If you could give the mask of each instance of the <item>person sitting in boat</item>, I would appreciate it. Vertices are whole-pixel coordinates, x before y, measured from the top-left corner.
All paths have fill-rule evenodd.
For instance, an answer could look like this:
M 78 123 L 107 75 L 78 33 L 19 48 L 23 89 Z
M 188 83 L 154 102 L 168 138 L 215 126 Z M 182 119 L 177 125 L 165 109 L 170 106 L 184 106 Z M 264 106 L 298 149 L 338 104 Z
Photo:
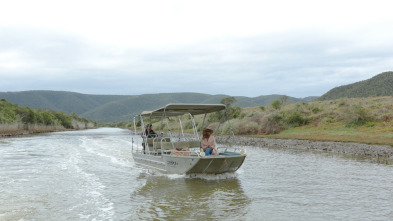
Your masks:
M 209 128 L 207 128 L 203 130 L 203 136 L 201 142 L 201 146 L 206 156 L 213 155 L 217 155 L 218 152 L 216 148 L 216 144 L 214 136 L 212 136 L 213 130 Z
M 157 137 L 157 134 L 150 128 L 152 128 L 152 124 L 147 124 L 146 127 L 145 131 L 143 135 L 147 137 L 148 138 L 152 138 Z

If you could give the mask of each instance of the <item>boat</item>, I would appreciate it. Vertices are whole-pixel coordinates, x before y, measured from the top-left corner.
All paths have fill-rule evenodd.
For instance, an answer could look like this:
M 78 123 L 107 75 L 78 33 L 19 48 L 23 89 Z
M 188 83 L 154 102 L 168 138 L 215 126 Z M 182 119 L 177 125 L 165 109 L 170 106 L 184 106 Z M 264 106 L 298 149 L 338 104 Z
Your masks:
M 229 119 L 226 116 L 226 106 L 223 104 L 195 104 L 173 103 L 152 111 L 144 111 L 140 114 L 134 117 L 134 134 L 142 136 L 141 145 L 138 144 L 134 145 L 134 139 L 132 139 L 132 155 L 135 163 L 142 166 L 155 169 L 167 174 L 219 174 L 237 171 L 243 163 L 246 157 L 245 151 L 228 144 L 217 144 L 218 154 L 206 156 L 201 147 L 201 140 L 202 136 L 198 130 L 206 127 L 206 115 L 214 113 L 222 113 L 225 117 L 224 123 L 219 123 L 213 135 L 216 136 L 221 124 L 228 123 L 230 129 L 231 137 L 235 138 Z M 154 136 L 150 136 L 150 134 L 146 134 L 145 127 L 145 121 L 154 122 L 159 122 L 161 130 L 156 132 Z M 192 126 L 192 132 L 187 134 L 184 131 L 181 119 L 187 114 Z M 202 125 L 198 128 L 194 116 L 203 115 Z M 178 131 L 172 131 L 170 127 L 170 121 L 180 124 Z M 137 126 L 140 126 L 142 132 L 137 132 Z

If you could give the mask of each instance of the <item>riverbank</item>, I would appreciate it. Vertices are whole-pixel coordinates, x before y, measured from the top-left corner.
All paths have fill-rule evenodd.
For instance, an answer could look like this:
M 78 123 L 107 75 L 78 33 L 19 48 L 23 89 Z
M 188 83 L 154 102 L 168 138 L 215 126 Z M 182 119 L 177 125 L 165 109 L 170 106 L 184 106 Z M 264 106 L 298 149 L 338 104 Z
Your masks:
M 223 135 L 217 136 L 216 134 L 215 138 L 217 143 L 229 143 L 238 146 L 249 146 L 267 148 L 275 148 L 290 149 L 326 152 L 337 154 L 343 154 L 347 156 L 369 159 L 374 162 L 390 164 L 393 164 L 393 147 L 389 145 L 381 145 L 352 142 L 321 141 L 315 140 L 287 139 L 259 137 L 245 136 L 235 136 Z M 188 137 L 192 137 L 194 136 L 190 133 L 184 135 Z
M 38 130 L 20 130 L 9 132 L 0 132 L 0 138 L 6 138 L 19 137 L 35 135 L 53 132 L 69 131 L 84 130 L 89 129 L 93 129 L 96 127 L 91 127 L 87 128 L 70 129 L 62 128 L 58 129 Z
M 255 137 L 270 138 L 303 140 L 324 141 L 340 142 L 353 143 L 360 143 L 372 145 L 386 145 L 393 146 L 393 126 L 391 122 L 389 124 L 385 123 L 377 123 L 371 127 L 363 126 L 348 128 L 344 124 L 340 123 L 331 124 L 327 125 L 327 124 L 319 126 L 309 125 L 293 128 L 288 129 L 281 132 L 277 134 L 265 135 L 251 135 Z
M 388 145 L 373 145 L 349 142 L 341 142 L 319 141 L 304 140 L 286 139 L 259 138 L 255 137 L 250 137 L 238 136 L 234 139 L 230 136 L 217 136 L 216 138 L 217 142 L 225 143 L 230 142 L 236 145 L 245 146 L 251 146 L 269 148 L 275 148 L 294 149 L 314 151 L 323 151 L 332 153 L 343 154 L 350 156 L 359 157 L 366 157 L 371 159 L 377 162 L 382 163 L 393 164 L 393 147 Z

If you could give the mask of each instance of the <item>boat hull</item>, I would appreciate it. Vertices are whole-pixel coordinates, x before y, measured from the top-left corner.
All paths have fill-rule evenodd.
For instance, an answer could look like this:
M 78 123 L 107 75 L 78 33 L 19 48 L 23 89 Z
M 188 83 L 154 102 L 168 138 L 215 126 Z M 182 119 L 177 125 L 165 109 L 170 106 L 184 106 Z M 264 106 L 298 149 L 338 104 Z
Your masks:
M 138 164 L 142 165 L 159 170 L 165 173 L 176 174 L 219 174 L 229 172 L 234 172 L 240 168 L 243 163 L 246 156 L 245 154 L 241 155 L 221 155 L 201 157 L 197 156 L 184 156 L 162 155 L 159 156 L 139 153 L 133 153 L 134 161 Z

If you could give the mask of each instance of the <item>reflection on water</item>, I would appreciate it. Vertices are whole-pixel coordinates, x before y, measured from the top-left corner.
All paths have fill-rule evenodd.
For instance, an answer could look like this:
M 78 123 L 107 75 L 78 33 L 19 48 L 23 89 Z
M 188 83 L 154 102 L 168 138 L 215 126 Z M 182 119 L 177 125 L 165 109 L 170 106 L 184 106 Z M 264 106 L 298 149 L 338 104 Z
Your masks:
M 250 201 L 244 193 L 240 181 L 236 178 L 213 180 L 190 178 L 183 177 L 173 178 L 169 176 L 150 176 L 141 178 L 146 180 L 146 184 L 133 194 L 130 199 L 141 202 L 140 206 L 137 208 L 135 216 L 141 219 L 163 218 L 161 219 L 170 218 L 175 220 L 190 219 L 202 220 L 207 218 L 216 219 L 222 219 L 226 217 L 233 219 L 240 219 L 246 215 L 248 205 Z

